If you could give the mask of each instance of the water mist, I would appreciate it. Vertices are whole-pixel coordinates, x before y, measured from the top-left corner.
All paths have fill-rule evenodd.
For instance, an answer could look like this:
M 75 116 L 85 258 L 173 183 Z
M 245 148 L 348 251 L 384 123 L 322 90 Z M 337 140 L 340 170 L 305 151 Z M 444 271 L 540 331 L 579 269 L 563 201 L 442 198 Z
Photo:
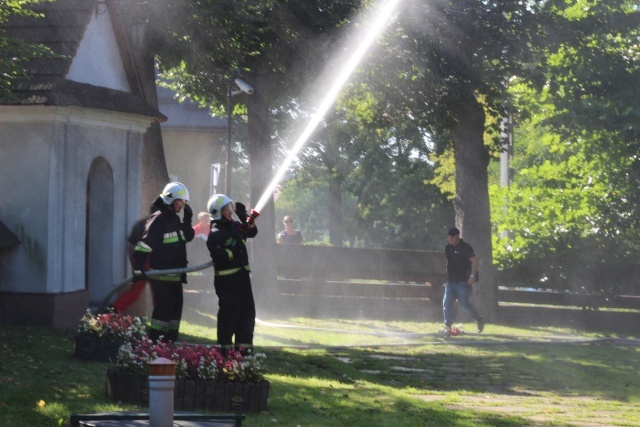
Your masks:
M 309 139 L 335 101 L 351 75 L 387 25 L 402 0 L 386 0 L 380 4 L 374 16 L 373 22 L 362 26 L 367 29 L 362 35 L 362 39 L 345 63 L 318 106 L 310 121 L 299 136 L 271 181 L 265 189 L 254 209 L 259 213 L 272 196 L 273 191 L 289 168 L 296 156 Z

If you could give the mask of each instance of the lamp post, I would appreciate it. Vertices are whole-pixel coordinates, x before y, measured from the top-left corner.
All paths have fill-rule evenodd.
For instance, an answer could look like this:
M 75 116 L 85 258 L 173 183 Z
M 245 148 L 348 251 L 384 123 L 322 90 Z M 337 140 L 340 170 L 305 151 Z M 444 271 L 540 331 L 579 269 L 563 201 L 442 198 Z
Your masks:
M 230 167 L 230 159 L 232 131 L 232 113 L 231 109 L 232 101 L 232 81 L 230 77 L 228 81 L 227 102 L 227 145 L 226 149 L 225 172 L 225 177 L 224 194 L 227 195 L 229 194 L 230 186 L 230 175 L 229 171 Z
M 225 183 L 224 194 L 228 196 L 231 189 L 230 180 L 231 176 L 230 171 L 231 147 L 232 131 L 232 97 L 238 94 L 243 93 L 250 95 L 254 92 L 254 88 L 241 79 L 230 77 L 228 81 L 227 100 L 227 146 L 225 164 Z M 234 85 L 238 89 L 233 89 Z

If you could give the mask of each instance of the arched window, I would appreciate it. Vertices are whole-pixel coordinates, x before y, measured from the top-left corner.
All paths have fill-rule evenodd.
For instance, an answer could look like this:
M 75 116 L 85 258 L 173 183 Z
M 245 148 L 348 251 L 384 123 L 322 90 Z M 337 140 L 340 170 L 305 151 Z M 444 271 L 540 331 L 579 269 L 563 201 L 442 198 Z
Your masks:
M 93 162 L 90 168 L 87 180 L 87 192 L 85 262 L 85 287 L 89 292 L 89 301 L 91 306 L 99 304 L 114 285 L 113 266 L 114 206 L 114 184 L 113 171 L 107 160 L 102 157 L 97 157 Z

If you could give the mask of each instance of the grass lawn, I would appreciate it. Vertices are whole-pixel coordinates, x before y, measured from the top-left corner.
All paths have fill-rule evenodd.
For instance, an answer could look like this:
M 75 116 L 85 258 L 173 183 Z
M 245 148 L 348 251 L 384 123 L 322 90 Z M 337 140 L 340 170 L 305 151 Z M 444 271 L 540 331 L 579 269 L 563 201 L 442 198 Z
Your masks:
M 256 350 L 266 354 L 270 392 L 267 412 L 247 415 L 245 426 L 395 426 L 640 426 L 640 348 L 635 337 L 615 337 L 566 329 L 534 328 L 521 329 L 489 324 L 482 335 L 471 333 L 448 340 L 435 334 L 440 325 L 423 322 L 393 322 L 334 319 L 289 318 L 260 321 L 256 328 Z M 74 331 L 32 327 L 0 326 L 0 425 L 9 427 L 34 426 L 68 426 L 70 414 L 147 409 L 110 402 L 105 394 L 106 364 L 86 362 L 72 357 Z M 185 307 L 185 317 L 181 329 L 181 338 L 191 342 L 211 343 L 215 333 L 215 315 Z

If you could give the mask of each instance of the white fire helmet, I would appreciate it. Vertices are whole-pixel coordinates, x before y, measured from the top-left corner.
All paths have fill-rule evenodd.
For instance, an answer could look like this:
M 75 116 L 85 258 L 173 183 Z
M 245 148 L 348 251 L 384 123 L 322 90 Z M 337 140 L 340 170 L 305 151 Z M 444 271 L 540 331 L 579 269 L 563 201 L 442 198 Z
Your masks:
M 185 185 L 179 182 L 169 182 L 164 188 L 160 196 L 166 205 L 171 205 L 174 200 L 181 199 L 188 203 L 189 199 L 189 192 Z
M 224 194 L 216 194 L 211 197 L 208 202 L 207 208 L 212 220 L 220 220 L 222 216 L 221 215 L 221 210 L 226 206 L 232 203 L 232 200 Z

